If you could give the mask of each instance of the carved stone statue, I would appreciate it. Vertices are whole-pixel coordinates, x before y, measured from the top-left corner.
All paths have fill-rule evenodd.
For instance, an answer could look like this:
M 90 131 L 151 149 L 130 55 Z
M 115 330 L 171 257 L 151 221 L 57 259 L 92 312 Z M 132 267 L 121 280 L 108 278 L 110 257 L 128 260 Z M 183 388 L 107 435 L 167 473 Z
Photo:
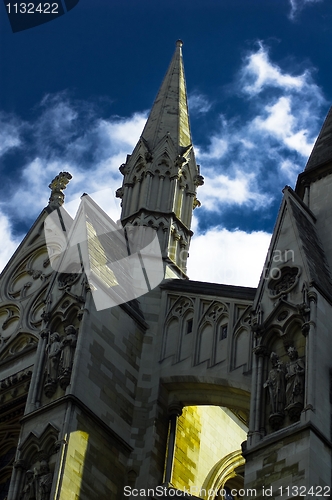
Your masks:
M 61 366 L 60 385 L 64 390 L 70 382 L 70 378 L 74 356 L 77 340 L 77 330 L 73 325 L 69 325 L 69 326 L 65 328 L 65 335 L 61 343 L 61 347 L 62 351 L 61 356 Z
M 304 389 L 305 367 L 303 359 L 298 358 L 298 353 L 295 347 L 289 347 L 288 354 L 290 361 L 286 366 L 287 370 L 286 377 L 287 384 L 286 387 L 286 402 L 287 404 L 286 409 L 291 419 L 294 420 L 298 419 L 304 403 Z
M 47 363 L 46 365 L 47 371 L 45 389 L 45 393 L 49 398 L 53 395 L 56 389 L 58 374 L 60 357 L 61 353 L 61 346 L 59 333 L 55 332 L 50 335 L 49 342 L 46 349 L 47 351 Z
M 26 481 L 25 485 L 22 490 L 20 497 L 20 500 L 36 500 L 35 480 L 34 473 L 31 469 L 26 472 Z
M 36 491 L 36 500 L 49 500 L 52 483 L 52 473 L 51 473 L 47 462 L 44 460 L 41 461 L 39 471 L 36 471 L 35 475 Z
M 60 336 L 56 331 L 50 335 L 50 341 L 47 347 L 48 354 L 47 369 L 47 375 L 49 381 L 56 381 L 58 375 L 59 357 L 60 359 L 61 349 Z
M 284 409 L 285 405 L 285 372 L 283 364 L 275 352 L 272 352 L 270 356 L 272 367 L 270 371 L 268 380 L 264 384 L 264 388 L 268 387 L 270 396 L 271 413 L 282 413 Z
M 269 419 L 271 424 L 273 428 L 278 428 L 281 424 L 284 418 L 285 398 L 285 371 L 284 366 L 275 352 L 271 352 L 270 359 L 272 366 L 271 370 L 269 372 L 269 376 L 267 380 L 264 384 L 264 388 L 269 388 L 270 406 L 271 410 Z

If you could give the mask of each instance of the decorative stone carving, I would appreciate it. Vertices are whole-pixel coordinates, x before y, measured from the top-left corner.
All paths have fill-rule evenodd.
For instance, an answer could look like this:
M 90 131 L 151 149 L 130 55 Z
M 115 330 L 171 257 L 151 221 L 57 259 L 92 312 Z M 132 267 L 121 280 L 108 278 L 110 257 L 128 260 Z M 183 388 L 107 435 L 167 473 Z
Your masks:
M 216 321 L 226 310 L 226 308 L 224 304 L 220 303 L 213 303 L 212 308 L 211 306 L 205 316 L 207 317 L 205 318 L 212 320 L 212 321 Z
M 52 474 L 50 471 L 48 464 L 45 460 L 41 460 L 39 471 L 37 471 L 35 476 L 36 480 L 36 500 L 49 500 L 52 483 Z
M 278 355 L 273 351 L 270 356 L 270 359 L 272 367 L 269 372 L 269 376 L 263 386 L 265 388 L 269 388 L 270 404 L 270 415 L 269 419 L 271 426 L 275 429 L 279 428 L 284 419 L 285 397 L 285 368 L 283 364 L 279 359 Z
M 13 336 L 18 329 L 19 325 L 20 315 L 20 309 L 13 305 L 7 305 L 9 306 L 4 306 L 0 308 L 0 346 L 8 340 L 9 338 Z
M 123 187 L 121 187 L 117 189 L 115 193 L 115 196 L 118 198 L 122 199 L 124 194 L 124 190 Z
M 35 478 L 33 470 L 28 470 L 26 473 L 26 480 L 25 485 L 22 490 L 20 497 L 20 500 L 35 500 L 36 498 Z
M 46 367 L 47 371 L 45 387 L 45 393 L 47 397 L 51 397 L 55 392 L 57 385 L 58 374 L 59 366 L 61 351 L 61 345 L 59 333 L 55 332 L 50 335 L 49 343 L 46 348 L 47 352 L 47 360 Z
M 10 300 L 14 299 L 15 300 L 23 299 L 28 296 L 30 296 L 43 286 L 47 281 L 54 270 L 50 268 L 49 261 L 46 259 L 48 255 L 46 247 L 44 245 L 33 251 L 28 255 L 13 269 L 5 292 Z
M 26 282 L 23 286 L 20 292 L 20 296 L 21 298 L 25 298 L 28 292 L 28 289 L 32 286 L 32 282 Z
M 193 210 L 195 210 L 197 208 L 201 207 L 201 202 L 196 198 L 198 197 L 194 197 L 193 202 Z
M 15 385 L 15 384 L 24 380 L 27 380 L 31 378 L 32 371 L 28 370 L 24 370 L 4 379 L 0 381 L 0 391 L 8 388 Z
M 267 347 L 265 345 L 259 344 L 253 349 L 254 354 L 258 357 L 265 357 L 267 353 Z
M 77 341 L 77 330 L 73 325 L 69 325 L 69 326 L 65 328 L 65 335 L 61 343 L 61 347 L 62 351 L 61 356 L 61 366 L 60 375 L 59 379 L 61 388 L 65 390 L 69 383 L 70 383 L 70 379 L 75 350 Z
M 125 173 L 126 168 L 126 164 L 124 163 L 120 165 L 119 170 L 124 176 L 126 172 Z
M 197 175 L 194 180 L 195 186 L 202 186 L 204 183 L 204 177 L 201 175 Z
M 41 317 L 46 324 L 48 324 L 51 318 L 51 311 L 52 297 L 50 293 L 46 298 L 45 302 L 45 306 L 44 310 L 41 315 Z
M 293 289 L 297 283 L 300 273 L 300 269 L 297 267 L 286 266 L 282 268 L 274 268 L 279 272 L 271 278 L 268 285 L 269 293 L 271 298 L 277 298 Z
M 19 332 L 18 334 L 11 339 L 5 344 L 1 350 L 0 357 L 0 361 L 15 355 L 20 352 L 24 350 L 29 349 L 36 347 L 37 342 L 37 338 L 28 333 L 23 332 Z M 0 344 L 1 346 L 1 341 Z
M 277 321 L 280 322 L 284 321 L 289 315 L 289 311 L 285 310 L 284 310 L 282 311 L 281 311 L 277 317 Z
M 189 309 L 187 308 L 193 307 L 193 303 L 191 299 L 186 297 L 181 297 L 177 302 L 174 308 L 173 309 L 173 313 L 177 315 L 177 316 L 181 316 Z
M 145 154 L 145 158 L 146 162 L 151 163 L 152 163 L 153 159 L 153 156 L 152 155 L 148 150 Z
M 290 361 L 286 366 L 287 371 L 286 376 L 287 385 L 286 386 L 286 403 L 287 405 L 285 409 L 288 413 L 291 420 L 297 420 L 299 417 L 304 405 L 304 389 L 305 369 L 304 360 L 298 357 L 298 353 L 295 347 L 291 346 L 287 351 Z
M 50 262 L 50 261 L 49 257 L 48 257 L 44 259 L 43 262 L 43 267 L 45 268 L 49 266 Z
M 25 484 L 21 492 L 20 496 L 20 500 L 49 500 L 52 483 L 52 474 L 50 471 L 49 466 L 46 460 L 41 460 L 39 468 L 30 469 L 26 473 Z
M 46 277 L 45 276 L 41 270 L 38 270 L 28 269 L 27 272 L 34 280 L 36 280 L 40 278 L 42 281 L 45 280 Z
M 78 273 L 60 273 L 58 277 L 58 285 L 59 289 L 64 289 L 68 287 L 71 287 L 77 280 L 80 276 L 82 274 Z
M 187 162 L 187 159 L 184 157 L 180 155 L 178 155 L 175 161 L 175 166 L 179 168 L 181 168 L 183 164 Z
M 49 199 L 49 207 L 56 208 L 63 205 L 64 201 L 64 195 L 63 191 L 72 177 L 70 173 L 66 172 L 60 172 L 52 181 L 49 186 L 51 190 L 51 195 Z

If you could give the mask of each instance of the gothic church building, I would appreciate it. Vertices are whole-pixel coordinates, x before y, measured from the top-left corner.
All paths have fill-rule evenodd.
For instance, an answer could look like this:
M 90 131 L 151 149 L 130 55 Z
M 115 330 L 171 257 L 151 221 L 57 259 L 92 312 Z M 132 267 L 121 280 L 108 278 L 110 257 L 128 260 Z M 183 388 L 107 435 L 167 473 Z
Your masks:
M 163 279 L 140 295 L 99 307 L 96 299 L 119 286 L 112 262 L 121 257 L 109 233 L 119 229 L 89 198 L 83 195 L 79 221 L 71 219 L 64 209 L 64 189 L 72 176 L 63 171 L 52 181 L 50 203 L 45 207 L 2 273 L 0 285 L 0 500 L 120 500 L 124 498 L 168 498 L 191 492 L 192 497 L 210 500 L 217 498 L 310 498 L 330 496 L 331 480 L 332 326 L 332 110 L 328 115 L 305 169 L 299 176 L 295 189 L 286 187 L 261 280 L 257 289 L 192 281 L 187 278 L 186 264 L 192 232 L 191 223 L 193 210 L 200 205 L 196 192 L 204 181 L 196 161 L 191 136 L 180 40 L 137 146 L 120 168 L 124 182 L 116 193 L 122 203 L 121 221 L 124 230 L 150 228 L 160 243 Z M 54 262 L 61 257 L 61 234 L 82 223 L 87 240 L 76 245 L 85 249 L 90 275 L 76 262 L 56 268 Z M 60 222 L 54 255 L 46 248 L 47 220 L 55 214 Z M 142 266 L 144 277 L 150 272 Z M 284 256 L 276 262 L 273 255 Z

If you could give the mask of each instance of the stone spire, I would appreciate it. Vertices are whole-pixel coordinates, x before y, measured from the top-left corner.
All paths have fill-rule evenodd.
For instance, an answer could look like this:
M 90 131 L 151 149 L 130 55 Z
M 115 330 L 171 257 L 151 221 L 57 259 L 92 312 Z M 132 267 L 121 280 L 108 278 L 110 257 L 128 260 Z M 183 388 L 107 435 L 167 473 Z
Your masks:
M 175 145 L 182 147 L 187 147 L 192 143 L 189 122 L 187 97 L 183 63 L 182 56 L 182 41 L 178 40 L 176 44 L 176 49 L 165 77 L 159 91 L 142 134 L 149 148 L 153 149 L 168 133 Z
M 190 130 L 186 89 L 182 56 L 182 42 L 178 40 L 175 52 L 139 141 L 132 154 L 128 156 L 125 164 L 121 165 L 120 170 L 124 177 L 122 187 L 117 190 L 116 195 L 122 199 L 122 209 L 121 220 L 123 225 L 139 225 L 152 227 L 157 231 L 166 268 L 166 275 L 174 277 L 186 277 L 186 263 L 192 231 L 190 229 L 193 209 L 200 205 L 196 197 L 197 187 L 204 182 L 195 159 Z
M 332 107 L 331 107 L 322 127 L 311 154 L 308 160 L 305 170 L 309 170 L 321 165 L 332 161 Z

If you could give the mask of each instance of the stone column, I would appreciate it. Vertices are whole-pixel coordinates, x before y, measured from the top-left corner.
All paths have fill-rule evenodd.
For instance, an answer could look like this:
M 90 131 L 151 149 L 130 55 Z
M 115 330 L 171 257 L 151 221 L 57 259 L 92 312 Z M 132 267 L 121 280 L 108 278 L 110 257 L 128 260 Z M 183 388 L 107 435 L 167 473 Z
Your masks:
M 129 215 L 130 209 L 130 203 L 132 190 L 133 184 L 131 183 L 126 183 L 124 186 L 123 202 L 122 211 L 124 217 L 127 217 L 125 216 Z
M 193 201 L 196 193 L 189 191 L 186 192 L 185 203 L 185 210 L 183 210 L 183 213 L 182 220 L 185 225 L 190 228 L 193 208 Z
M 178 402 L 174 402 L 168 407 L 169 419 L 169 433 L 167 449 L 167 455 L 165 471 L 164 483 L 171 484 L 172 480 L 173 469 L 174 461 L 175 447 L 176 435 L 177 421 L 178 417 L 182 415 L 182 405 Z
M 168 205 L 167 210 L 169 206 L 171 210 L 171 211 L 175 213 L 176 209 L 177 189 L 179 176 L 176 174 L 171 177 L 171 183 L 169 197 Z
M 29 393 L 28 396 L 25 413 L 28 413 L 34 410 L 39 406 L 38 401 L 39 400 L 40 388 L 43 377 L 43 371 L 45 355 L 45 351 L 48 340 L 49 335 L 49 331 L 45 328 L 41 333 L 41 337 L 38 344 L 36 356 L 35 364 L 31 380 Z
M 302 332 L 306 337 L 306 358 L 305 363 L 306 367 L 305 384 L 305 388 L 304 409 L 315 409 L 315 379 L 314 375 L 315 359 L 316 315 L 317 303 L 317 294 L 311 290 L 308 294 L 309 305 L 310 309 L 310 317 L 309 324 L 305 323 L 302 328 Z
M 262 400 L 263 375 L 264 363 L 264 359 L 267 353 L 266 347 L 262 345 L 258 345 L 254 350 L 254 352 L 257 357 L 257 371 L 256 388 L 256 392 L 254 396 L 255 400 L 254 406 L 255 404 L 254 427 L 254 433 L 256 436 L 260 436 L 261 426 Z
M 23 487 L 23 483 L 22 479 L 24 475 L 24 471 L 26 470 L 26 465 L 24 460 L 19 459 L 15 461 L 13 469 L 12 477 L 10 487 L 8 494 L 8 500 L 15 500 L 19 498 L 20 489 Z
M 163 187 L 163 183 L 165 176 L 166 175 L 161 174 L 160 173 L 159 178 L 158 194 L 157 197 L 156 210 L 159 211 L 160 209 L 161 198 Z

